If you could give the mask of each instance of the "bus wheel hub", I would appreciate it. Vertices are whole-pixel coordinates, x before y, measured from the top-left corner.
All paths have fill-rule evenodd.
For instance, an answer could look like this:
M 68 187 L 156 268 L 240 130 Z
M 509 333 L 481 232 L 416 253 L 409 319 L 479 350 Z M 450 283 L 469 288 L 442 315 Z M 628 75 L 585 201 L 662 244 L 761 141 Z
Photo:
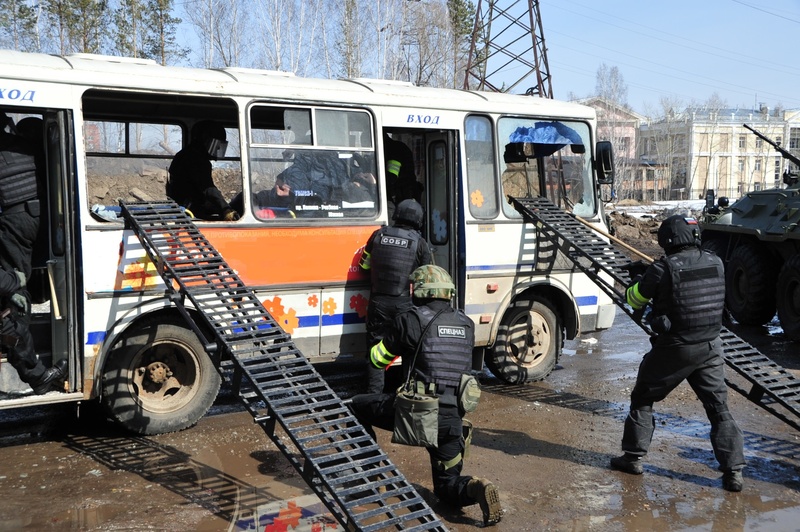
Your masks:
M 150 381 L 157 384 L 162 384 L 172 377 L 172 372 L 168 366 L 162 362 L 154 362 L 147 366 L 147 375 Z

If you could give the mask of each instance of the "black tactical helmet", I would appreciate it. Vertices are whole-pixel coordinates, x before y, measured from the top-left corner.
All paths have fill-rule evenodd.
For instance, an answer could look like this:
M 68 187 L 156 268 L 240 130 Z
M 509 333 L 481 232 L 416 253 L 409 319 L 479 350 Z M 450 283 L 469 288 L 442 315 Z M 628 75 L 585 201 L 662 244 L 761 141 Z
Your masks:
M 424 214 L 422 206 L 415 199 L 407 199 L 400 202 L 393 215 L 393 220 L 397 222 L 402 222 L 410 225 L 416 229 L 421 229 L 423 222 Z
M 658 240 L 658 244 L 666 251 L 679 247 L 694 245 L 699 245 L 699 234 L 698 225 L 696 219 L 679 215 L 673 215 L 663 221 L 657 232 Z
M 224 157 L 227 146 L 226 132 L 224 127 L 218 123 L 211 120 L 205 120 L 195 124 L 192 129 L 192 143 L 197 143 L 203 147 L 211 158 L 216 159 Z

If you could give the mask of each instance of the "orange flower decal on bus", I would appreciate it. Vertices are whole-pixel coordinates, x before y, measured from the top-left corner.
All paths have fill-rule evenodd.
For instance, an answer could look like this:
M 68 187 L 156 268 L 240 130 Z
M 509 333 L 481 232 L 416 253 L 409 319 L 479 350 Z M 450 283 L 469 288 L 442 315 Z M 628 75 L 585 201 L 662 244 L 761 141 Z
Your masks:
M 288 313 L 281 315 L 277 320 L 278 323 L 284 331 L 288 334 L 293 334 L 294 330 L 299 327 L 299 320 L 296 314 L 295 309 L 289 309 Z
M 272 315 L 274 319 L 278 319 L 285 314 L 285 310 L 282 304 L 281 296 L 277 296 L 271 300 L 265 300 L 263 304 L 267 311 Z
M 356 311 L 357 315 L 361 318 L 365 317 L 367 313 L 368 300 L 361 294 L 356 294 L 350 298 L 350 308 Z
M 483 205 L 484 201 L 483 195 L 479 189 L 471 193 L 470 198 L 473 205 L 479 208 Z
M 312 295 L 308 297 L 308 304 L 311 308 L 312 307 L 316 308 L 319 303 L 319 301 L 317 295 Z
M 323 304 L 323 313 L 333 316 L 335 313 L 337 306 L 333 298 L 328 298 Z

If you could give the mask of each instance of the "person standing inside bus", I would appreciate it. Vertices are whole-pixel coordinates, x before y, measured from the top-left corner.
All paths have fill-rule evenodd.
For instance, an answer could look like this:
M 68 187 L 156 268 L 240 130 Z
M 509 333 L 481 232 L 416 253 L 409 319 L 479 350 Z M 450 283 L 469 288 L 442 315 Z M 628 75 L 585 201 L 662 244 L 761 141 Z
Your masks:
M 212 161 L 224 157 L 227 147 L 226 133 L 224 127 L 213 121 L 207 120 L 196 123 L 192 129 L 190 144 L 176 154 L 169 168 L 169 179 L 166 192 L 175 202 L 189 210 L 194 217 L 205 220 L 216 220 L 233 221 L 238 220 L 240 215 L 224 198 L 220 190 L 215 186 L 212 176 Z
M 29 328 L 30 320 L 31 298 L 25 286 L 32 273 L 32 256 L 39 229 L 40 206 L 37 173 L 43 170 L 37 167 L 37 146 L 13 132 L 14 122 L 4 113 L 0 113 L 0 206 L 0 278 L 0 297 L 4 314 L 0 334 L 0 344 L 7 353 L 9 363 L 16 369 L 21 380 L 31 386 L 36 394 L 43 394 L 55 389 L 63 383 L 66 367 L 65 359 L 50 368 L 46 368 L 37 357 Z
M 389 201 L 390 216 L 397 205 L 406 199 L 414 199 L 421 202 L 422 185 L 417 181 L 414 169 L 414 160 L 412 151 L 405 143 L 394 139 L 385 131 L 383 137 L 386 170 L 387 190 Z
M 366 322 L 368 348 L 378 344 L 384 336 L 386 329 L 398 313 L 412 307 L 409 276 L 417 267 L 433 263 L 431 248 L 420 232 L 423 223 L 424 213 L 421 205 L 413 199 L 406 199 L 399 204 L 393 215 L 393 224 L 376 230 L 369 239 L 362 253 L 359 264 L 360 268 L 370 274 L 371 289 Z M 370 357 L 367 366 L 367 393 L 383 393 L 386 368 L 376 364 Z
M 388 367 L 398 356 L 402 356 L 405 378 L 412 371 L 411 380 L 424 384 L 425 390 L 434 390 L 439 399 L 437 447 L 426 447 L 430 460 L 434 493 L 442 502 L 459 508 L 479 503 L 485 525 L 495 524 L 501 520 L 503 514 L 497 487 L 487 479 L 462 475 L 465 447 L 462 416 L 457 397 L 461 375 L 471 372 L 474 341 L 474 323 L 468 316 L 450 306 L 455 290 L 451 277 L 443 268 L 433 265 L 426 265 L 415 269 L 408 279 L 413 283 L 413 305 L 398 314 L 389 326 L 383 339 L 373 347 L 371 357 L 381 367 Z M 371 436 L 375 437 L 374 426 L 393 431 L 396 393 L 368 393 L 354 396 L 349 407 Z
M 664 399 L 685 379 L 702 402 L 711 426 L 710 438 L 713 450 L 722 472 L 722 486 L 726 491 L 739 492 L 743 487 L 742 469 L 745 465 L 743 450 L 743 435 L 728 408 L 720 335 L 725 294 L 724 268 L 721 260 L 714 254 L 699 249 L 699 233 L 696 220 L 677 215 L 665 219 L 658 230 L 658 242 L 667 255 L 648 266 L 641 277 L 635 277 L 626 294 L 627 301 L 635 311 L 641 311 L 652 300 L 653 309 L 647 320 L 655 335 L 651 340 L 652 348 L 644 355 L 631 396 L 630 411 L 625 421 L 622 442 L 623 455 L 612 458 L 610 466 L 614 469 L 636 475 L 643 474 L 642 459 L 649 450 L 655 427 L 653 404 Z

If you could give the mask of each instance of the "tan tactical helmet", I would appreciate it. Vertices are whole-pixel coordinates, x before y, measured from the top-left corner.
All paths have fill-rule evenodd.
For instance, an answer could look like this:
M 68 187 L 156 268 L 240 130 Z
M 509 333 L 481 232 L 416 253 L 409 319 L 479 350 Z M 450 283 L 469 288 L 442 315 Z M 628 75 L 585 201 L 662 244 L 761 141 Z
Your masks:
M 439 266 L 433 265 L 424 265 L 415 269 L 409 277 L 413 284 L 413 297 L 421 299 L 437 299 L 450 300 L 453 296 L 455 287 L 450 276 L 446 270 Z

